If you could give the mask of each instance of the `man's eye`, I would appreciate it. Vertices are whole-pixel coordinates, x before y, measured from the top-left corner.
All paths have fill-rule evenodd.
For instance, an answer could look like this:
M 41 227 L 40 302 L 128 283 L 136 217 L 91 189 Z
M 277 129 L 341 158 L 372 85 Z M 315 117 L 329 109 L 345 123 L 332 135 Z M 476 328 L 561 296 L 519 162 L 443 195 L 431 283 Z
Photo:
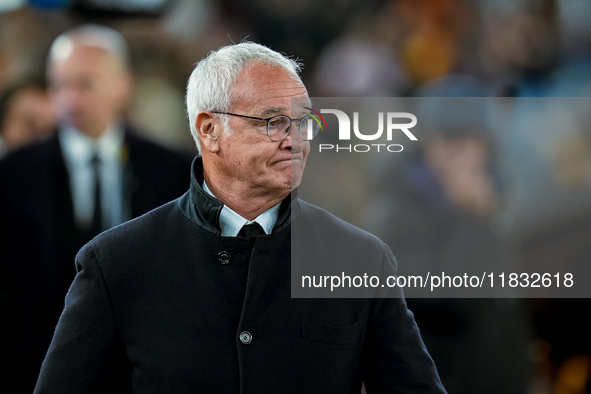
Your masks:
M 278 117 L 276 118 L 270 119 L 269 122 L 270 127 L 275 128 L 286 128 L 288 125 L 288 118 L 284 117 Z

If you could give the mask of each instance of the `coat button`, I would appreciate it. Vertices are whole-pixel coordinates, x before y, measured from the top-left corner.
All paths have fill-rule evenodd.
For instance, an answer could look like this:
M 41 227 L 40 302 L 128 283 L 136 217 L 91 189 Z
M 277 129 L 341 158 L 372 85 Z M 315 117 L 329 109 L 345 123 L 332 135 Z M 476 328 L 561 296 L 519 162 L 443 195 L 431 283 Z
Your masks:
M 219 263 L 225 265 L 229 263 L 230 261 L 230 254 L 227 252 L 223 251 L 218 253 L 218 259 Z
M 253 338 L 251 334 L 247 331 L 243 331 L 239 336 L 240 342 L 246 345 L 251 343 Z

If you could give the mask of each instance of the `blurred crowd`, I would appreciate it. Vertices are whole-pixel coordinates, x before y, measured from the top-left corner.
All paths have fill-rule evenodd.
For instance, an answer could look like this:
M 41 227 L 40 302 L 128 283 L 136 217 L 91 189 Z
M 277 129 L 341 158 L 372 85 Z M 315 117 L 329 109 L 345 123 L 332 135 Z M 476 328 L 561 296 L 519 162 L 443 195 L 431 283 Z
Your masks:
M 412 96 L 425 84 L 453 72 L 477 77 L 496 96 L 528 97 L 549 96 L 588 96 L 591 29 L 588 22 L 591 6 L 583 0 L 564 1 L 554 0 L 371 0 L 361 4 L 352 0 L 294 1 L 287 6 L 275 0 L 258 0 L 246 3 L 235 0 L 211 1 L 169 0 L 158 14 L 138 16 L 121 12 L 93 12 L 91 8 L 66 8 L 69 3 L 94 3 L 90 1 L 34 1 L 12 0 L 0 9 L 0 91 L 4 96 L 16 85 L 42 80 L 47 52 L 53 39 L 68 27 L 85 22 L 96 22 L 115 28 L 130 42 L 137 84 L 135 97 L 129 110 L 130 116 L 162 140 L 187 143 L 182 100 L 186 76 L 194 63 L 212 49 L 231 42 L 253 40 L 302 59 L 306 65 L 303 76 L 311 96 Z M 12 146 L 11 137 L 5 137 L 7 147 Z M 3 114 L 8 104 L 3 103 Z
M 580 265 L 591 261 L 588 242 L 591 231 L 591 48 L 591 2 L 584 0 L 305 0 L 282 2 L 275 0 L 238 1 L 170 0 L 157 13 L 137 15 L 129 12 L 96 12 L 90 7 L 67 8 L 68 1 L 10 1 L 0 5 L 0 156 L 38 139 L 47 138 L 58 123 L 45 80 L 46 57 L 53 40 L 67 28 L 83 23 L 101 23 L 121 32 L 130 45 L 135 88 L 126 115 L 150 137 L 172 147 L 193 145 L 184 113 L 184 87 L 194 63 L 212 49 L 247 38 L 301 59 L 305 65 L 302 76 L 311 97 L 450 97 L 495 98 L 494 122 L 470 122 L 465 119 L 474 109 L 432 126 L 417 147 L 404 154 L 363 161 L 360 172 L 350 171 L 352 165 L 332 166 L 332 181 L 357 186 L 351 210 L 340 212 L 341 216 L 379 235 L 392 249 L 400 264 L 437 264 L 437 260 L 458 261 L 491 260 L 490 265 L 517 261 L 520 267 L 552 266 L 557 262 Z M 577 394 L 591 392 L 591 345 L 586 314 L 590 304 L 586 299 L 545 299 L 531 300 L 408 300 L 450 394 L 471 393 Z M 366 206 L 360 219 L 359 204 Z

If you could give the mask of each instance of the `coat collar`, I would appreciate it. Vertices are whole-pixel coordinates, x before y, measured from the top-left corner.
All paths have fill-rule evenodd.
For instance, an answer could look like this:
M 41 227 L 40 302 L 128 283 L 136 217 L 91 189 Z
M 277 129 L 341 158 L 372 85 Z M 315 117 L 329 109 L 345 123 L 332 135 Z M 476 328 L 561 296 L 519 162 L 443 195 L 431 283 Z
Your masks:
M 181 211 L 186 218 L 208 231 L 220 235 L 221 231 L 219 220 L 221 211 L 224 206 L 222 202 L 206 192 L 202 187 L 203 181 L 203 165 L 201 156 L 197 156 L 193 161 L 191 175 L 190 189 L 178 200 L 178 204 Z M 279 215 L 276 223 L 273 229 L 273 233 L 277 232 L 288 226 L 293 218 L 299 213 L 300 207 L 297 189 L 282 201 L 279 210 Z

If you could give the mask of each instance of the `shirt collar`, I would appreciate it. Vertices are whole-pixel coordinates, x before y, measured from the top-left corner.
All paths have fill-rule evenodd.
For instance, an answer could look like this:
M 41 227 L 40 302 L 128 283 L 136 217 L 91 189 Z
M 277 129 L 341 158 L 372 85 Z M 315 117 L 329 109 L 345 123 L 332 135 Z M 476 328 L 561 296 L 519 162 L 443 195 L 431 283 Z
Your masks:
M 201 156 L 197 156 L 193 161 L 191 168 L 190 189 L 182 196 L 177 201 L 178 206 L 183 215 L 191 222 L 205 230 L 214 234 L 221 235 L 221 230 L 219 222 L 220 214 L 224 204 L 216 198 L 206 192 L 203 188 L 204 177 L 203 176 L 203 164 Z M 284 230 L 290 226 L 292 220 L 296 218 L 301 210 L 297 187 L 282 201 L 280 205 L 276 222 L 271 233 L 276 233 Z
M 60 143 L 63 149 L 66 159 L 72 163 L 82 163 L 87 162 L 92 155 L 97 153 L 103 162 L 116 162 L 120 161 L 123 142 L 123 134 L 121 127 L 113 126 L 109 126 L 99 138 L 92 138 L 84 134 L 75 128 L 71 127 L 67 127 L 61 130 L 59 134 Z
M 256 222 L 262 227 L 266 234 L 270 234 L 271 233 L 279 215 L 279 211 L 280 203 L 279 203 L 262 213 L 252 221 L 247 220 L 224 204 L 220 213 L 219 222 L 222 236 L 228 236 L 235 237 L 244 225 Z M 215 197 L 208 187 L 205 181 L 203 181 L 203 189 L 210 195 L 215 198 Z

